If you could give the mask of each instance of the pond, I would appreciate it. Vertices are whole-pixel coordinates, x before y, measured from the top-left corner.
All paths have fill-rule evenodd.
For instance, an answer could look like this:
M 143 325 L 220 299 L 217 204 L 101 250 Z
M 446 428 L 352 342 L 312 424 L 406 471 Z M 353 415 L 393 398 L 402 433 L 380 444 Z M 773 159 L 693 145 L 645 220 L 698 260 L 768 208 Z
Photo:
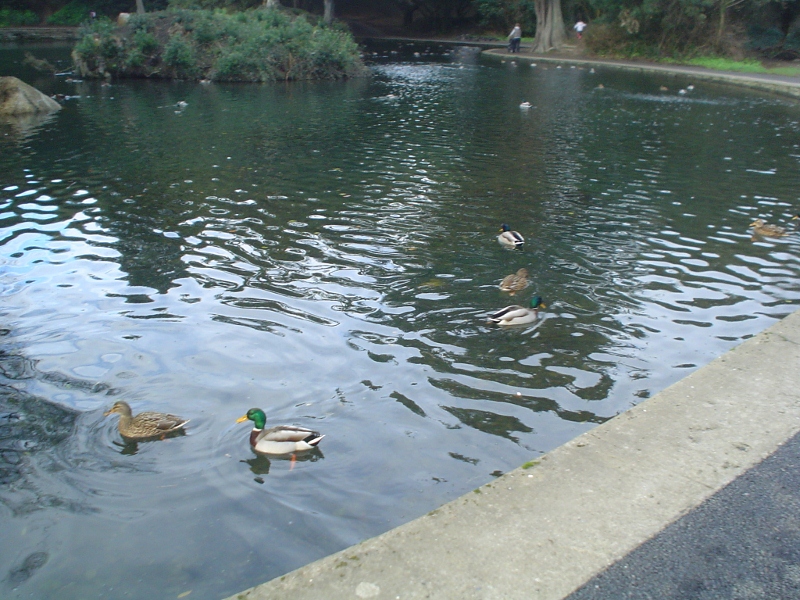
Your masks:
M 2 46 L 0 67 L 47 92 L 65 94 L 64 109 L 51 119 L 22 126 L 0 125 L 0 516 L 2 596 L 6 598 L 221 598 L 411 520 L 602 423 L 688 374 L 794 310 L 800 300 L 800 234 L 791 218 L 799 211 L 800 105 L 789 100 L 679 77 L 485 59 L 472 47 L 369 45 L 370 77 L 356 81 L 254 85 L 145 81 L 95 82 L 37 75 L 21 65 L 26 49 L 66 68 L 68 47 Z M 318 449 L 295 458 L 254 456 L 247 444 L 249 426 L 234 423 L 249 407 L 265 408 L 269 423 L 309 426 L 326 434 Z M 106 410 L 119 399 L 139 410 L 169 411 L 190 419 L 185 436 L 147 443 L 124 443 Z M 486 322 L 490 311 L 541 295 L 547 307 L 531 326 L 500 328 Z M 497 288 L 501 277 L 527 267 L 533 285 L 511 298 Z M 505 250 L 495 239 L 503 222 L 527 238 L 522 250 Z M 759 217 L 789 229 L 782 238 L 753 237 L 749 224 Z

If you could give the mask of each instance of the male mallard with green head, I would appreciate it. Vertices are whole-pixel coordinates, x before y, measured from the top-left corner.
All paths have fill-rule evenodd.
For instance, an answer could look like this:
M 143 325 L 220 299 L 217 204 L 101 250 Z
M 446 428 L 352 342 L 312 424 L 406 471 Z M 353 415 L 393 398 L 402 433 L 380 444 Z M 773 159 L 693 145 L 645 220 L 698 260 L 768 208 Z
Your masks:
M 166 436 L 180 431 L 189 421 L 175 415 L 156 412 L 143 412 L 133 417 L 131 408 L 127 402 L 121 400 L 114 403 L 111 409 L 105 412 L 104 417 L 116 412 L 119 416 L 118 429 L 122 437 L 131 440 L 143 440 Z
M 501 227 L 501 232 L 497 239 L 501 245 L 507 248 L 521 248 L 524 243 L 524 239 L 522 235 L 515 231 L 512 231 L 509 225 L 504 222 Z
M 266 418 L 264 411 L 258 408 L 252 408 L 235 422 L 240 423 L 250 420 L 255 423 L 250 435 L 250 445 L 258 453 L 278 455 L 300 451 L 309 450 L 317 446 L 324 436 L 318 432 L 302 427 L 284 425 L 276 426 L 265 430 Z
M 518 305 L 508 306 L 494 313 L 489 316 L 489 321 L 502 326 L 530 324 L 538 319 L 538 309 L 547 307 L 543 303 L 541 297 L 537 295 L 532 298 L 529 309 Z

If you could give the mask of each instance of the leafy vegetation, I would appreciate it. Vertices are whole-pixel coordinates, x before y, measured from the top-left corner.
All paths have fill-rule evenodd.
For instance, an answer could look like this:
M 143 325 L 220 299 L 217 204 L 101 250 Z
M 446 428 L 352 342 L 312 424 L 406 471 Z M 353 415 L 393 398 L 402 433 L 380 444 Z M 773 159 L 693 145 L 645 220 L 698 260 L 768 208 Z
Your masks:
M 480 26 L 495 30 L 506 31 L 514 23 L 520 23 L 523 32 L 534 32 L 536 24 L 534 0 L 474 0 Z
M 790 66 L 780 67 L 767 67 L 760 61 L 752 59 L 747 59 L 738 61 L 722 57 L 700 57 L 685 61 L 685 64 L 703 67 L 716 70 L 741 72 L 750 73 L 767 73 L 790 76 L 800 76 L 800 66 L 794 67 Z
M 80 0 L 74 0 L 60 9 L 47 19 L 47 23 L 51 25 L 70 26 L 77 26 L 89 18 L 90 8 Z
M 466 33 L 483 36 L 506 36 L 515 22 L 520 22 L 525 36 L 532 36 L 536 29 L 536 5 L 560 6 L 568 32 L 578 18 L 590 24 L 580 45 L 590 53 L 601 56 L 682 59 L 719 56 L 738 59 L 800 59 L 800 0 L 325 0 L 326 4 L 335 3 L 336 16 L 347 16 L 350 21 L 372 24 L 396 34 L 445 34 Z M 131 12 L 136 0 L 4 0 L 0 16 L 0 26 L 32 24 L 34 12 L 40 23 L 74 24 L 84 18 L 89 7 L 100 15 L 115 19 L 119 12 Z M 147 10 L 177 9 L 221 11 L 233 18 L 236 13 L 251 12 L 265 4 L 274 4 L 283 13 L 298 15 L 304 8 L 321 16 L 322 0 L 140 0 Z M 198 24 L 203 31 L 182 44 L 177 40 L 171 42 L 167 67 L 182 72 L 187 57 L 193 52 L 197 61 L 207 57 L 203 35 L 229 43 L 231 35 L 220 37 L 215 28 L 231 25 Z M 252 53 L 254 49 L 263 60 L 264 52 L 243 40 L 241 45 L 221 58 L 222 72 L 262 71 Z M 127 63 L 145 68 L 149 54 L 142 51 L 127 59 Z M 298 52 L 295 47 L 284 60 L 296 61 Z M 270 61 L 280 60 L 280 52 L 269 55 Z M 247 30 L 246 37 L 260 35 Z M 168 40 L 158 40 L 163 47 Z
M 339 25 L 326 25 L 313 16 L 272 9 L 259 9 L 233 13 L 222 11 L 176 9 L 132 16 L 126 25 L 119 28 L 106 19 L 86 25 L 73 51 L 73 59 L 84 76 L 112 76 L 205 79 L 221 81 L 265 81 L 314 79 L 331 79 L 357 76 L 364 71 L 358 48 L 349 32 Z
M 39 22 L 39 18 L 36 13 L 30 10 L 17 10 L 9 8 L 2 8 L 0 11 L 0 27 L 28 26 L 37 24 Z
M 737 59 L 752 58 L 800 58 L 800 0 L 775 1 L 766 0 L 588 0 L 591 20 L 586 36 L 586 45 L 589 50 L 602 55 L 654 57 L 691 58 L 707 56 L 724 56 Z

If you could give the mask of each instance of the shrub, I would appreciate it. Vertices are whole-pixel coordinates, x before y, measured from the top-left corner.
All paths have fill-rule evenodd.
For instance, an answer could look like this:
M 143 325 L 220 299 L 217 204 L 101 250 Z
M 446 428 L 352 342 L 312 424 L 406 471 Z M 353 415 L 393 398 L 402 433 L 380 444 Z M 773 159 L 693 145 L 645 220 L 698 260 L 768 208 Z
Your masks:
M 751 49 L 767 55 L 773 55 L 779 52 L 784 40 L 784 34 L 777 27 L 766 27 L 754 25 L 748 28 L 747 34 L 748 38 L 747 47 Z
M 176 77 L 183 78 L 188 78 L 194 75 L 196 64 L 195 53 L 193 47 L 179 34 L 175 34 L 170 37 L 164 48 L 163 55 L 163 60 L 164 64 L 172 69 Z
M 800 54 L 800 29 L 796 29 L 789 32 L 784 41 L 783 47 L 785 51 L 792 52 L 796 54 Z
M 168 11 L 147 13 L 119 28 L 103 23 L 90 23 L 81 30 L 81 36 L 73 51 L 75 63 L 84 76 L 103 76 L 106 72 L 130 76 L 185 78 L 206 78 L 229 81 L 272 81 L 285 79 L 334 78 L 354 76 L 364 72 L 358 47 L 349 32 L 338 25 L 326 26 L 317 19 L 309 19 L 302 15 L 291 15 L 288 11 L 260 9 L 231 14 L 218 9 L 213 11 L 176 9 Z
M 31 10 L 17 10 L 6 8 L 2 8 L 0 11 L 0 27 L 29 26 L 39 24 L 39 17 Z
M 152 54 L 159 48 L 159 44 L 154 35 L 148 31 L 140 29 L 133 35 L 132 39 L 133 49 L 138 50 L 144 55 L 148 55 Z
M 519 22 L 525 35 L 532 35 L 535 29 L 536 19 L 534 0 L 475 0 L 475 5 L 480 25 L 491 30 L 507 33 L 515 23 Z
M 72 26 L 76 26 L 89 19 L 90 8 L 79 0 L 73 0 L 52 15 L 47 19 L 47 23 L 53 25 Z

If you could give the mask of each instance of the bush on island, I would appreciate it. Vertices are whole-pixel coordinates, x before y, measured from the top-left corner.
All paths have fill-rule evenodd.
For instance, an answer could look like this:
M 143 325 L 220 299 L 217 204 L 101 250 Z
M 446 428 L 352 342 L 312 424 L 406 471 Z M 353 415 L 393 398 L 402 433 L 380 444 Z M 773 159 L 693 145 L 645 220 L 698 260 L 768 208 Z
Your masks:
M 347 29 L 336 23 L 327 26 L 317 17 L 306 13 L 300 14 L 273 8 L 260 8 L 231 14 L 221 10 L 172 9 L 165 11 L 133 15 L 121 27 L 103 18 L 84 25 L 72 55 L 76 67 L 83 77 L 142 77 L 199 80 L 265 82 L 271 81 L 345 78 L 361 75 L 366 72 L 357 45 Z

